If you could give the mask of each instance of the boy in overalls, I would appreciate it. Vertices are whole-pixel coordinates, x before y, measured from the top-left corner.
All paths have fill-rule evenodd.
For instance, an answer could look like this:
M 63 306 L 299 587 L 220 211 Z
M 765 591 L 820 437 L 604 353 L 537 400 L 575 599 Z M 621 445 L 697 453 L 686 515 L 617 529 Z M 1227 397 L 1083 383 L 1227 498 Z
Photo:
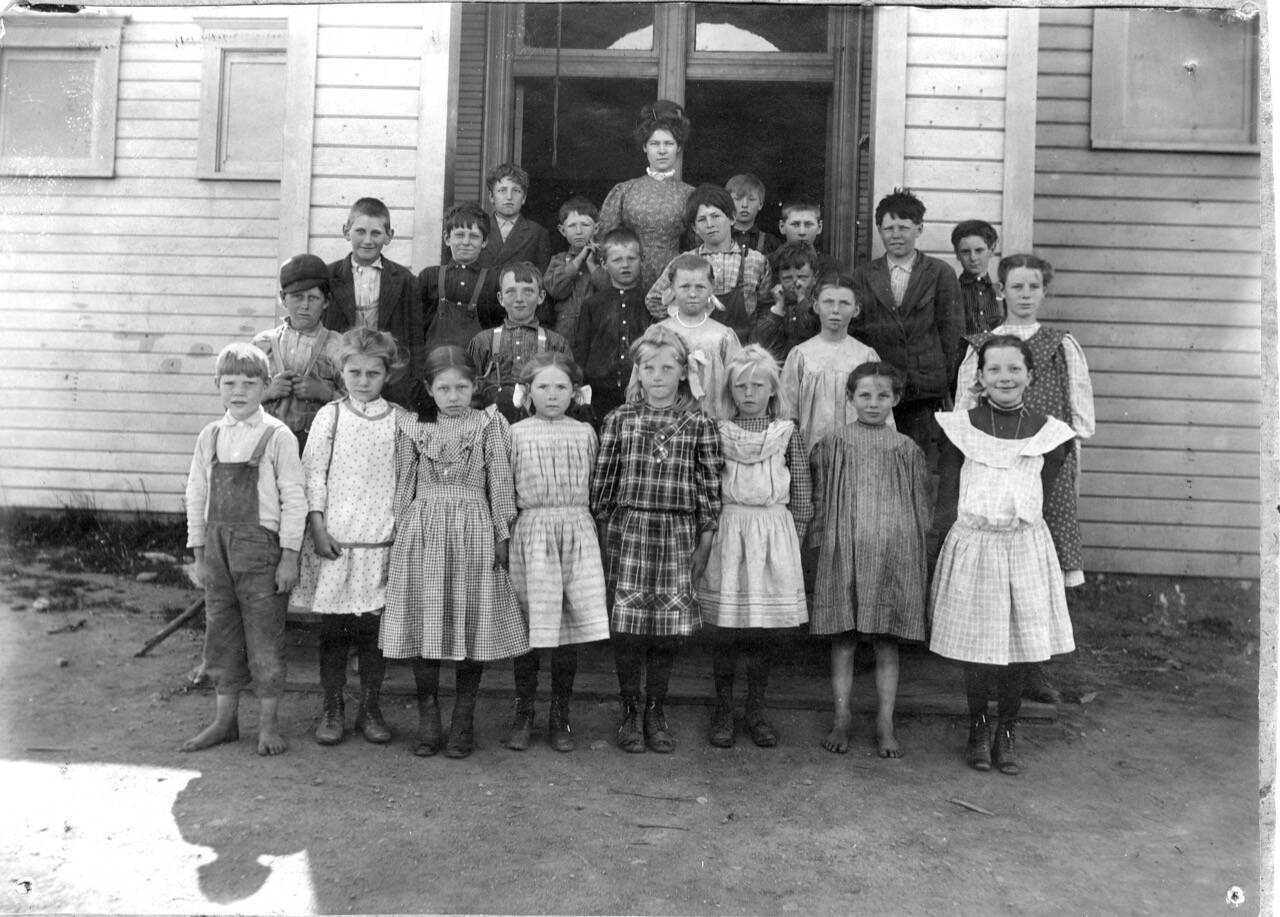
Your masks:
M 497 276 L 485 247 L 491 224 L 488 215 L 475 203 L 462 203 L 448 209 L 444 222 L 444 241 L 450 252 L 448 263 L 423 269 L 418 280 L 422 298 L 426 354 L 438 347 L 451 345 L 466 348 L 473 337 L 482 330 L 501 324 L 503 313 L 497 302 Z
M 182 744 L 181 751 L 194 751 L 239 739 L 238 708 L 240 691 L 252 680 L 260 705 L 257 753 L 270 756 L 284 752 L 287 746 L 278 726 L 278 703 L 284 687 L 283 633 L 288 594 L 298 580 L 298 555 L 304 533 L 306 514 L 303 473 L 295 436 L 283 422 L 263 412 L 262 403 L 271 375 L 267 355 L 250 343 L 231 343 L 219 353 L 214 374 L 226 415 L 205 427 L 198 436 L 186 487 L 189 541 L 205 591 L 206 629 L 204 652 L 205 668 L 217 692 L 214 721 Z

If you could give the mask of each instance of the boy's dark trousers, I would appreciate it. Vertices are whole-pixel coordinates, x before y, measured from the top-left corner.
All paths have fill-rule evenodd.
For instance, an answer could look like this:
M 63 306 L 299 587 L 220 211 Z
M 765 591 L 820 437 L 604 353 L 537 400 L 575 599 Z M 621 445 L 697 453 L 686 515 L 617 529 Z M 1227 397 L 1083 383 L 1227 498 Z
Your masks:
M 204 581 L 206 606 L 205 667 L 219 695 L 236 695 L 252 680 L 258 698 L 278 698 L 283 692 L 285 671 L 283 640 L 288 595 L 276 593 L 275 575 L 281 554 L 278 535 L 260 525 L 258 487 L 259 465 L 276 427 L 267 427 L 247 462 L 220 463 L 217 458 L 217 427 L 213 436 L 206 532 Z

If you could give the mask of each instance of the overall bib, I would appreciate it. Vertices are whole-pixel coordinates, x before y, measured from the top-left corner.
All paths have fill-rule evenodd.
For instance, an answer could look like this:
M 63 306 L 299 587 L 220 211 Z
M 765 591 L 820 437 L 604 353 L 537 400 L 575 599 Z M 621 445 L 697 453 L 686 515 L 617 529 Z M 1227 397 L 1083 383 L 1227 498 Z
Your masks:
M 482 268 L 468 303 L 446 299 L 443 294 L 446 287 L 447 267 L 441 267 L 440 286 L 441 296 L 435 317 L 426 332 L 426 353 L 438 347 L 452 345 L 465 349 L 473 337 L 482 330 L 478 317 L 478 300 L 488 272 L 488 268 Z

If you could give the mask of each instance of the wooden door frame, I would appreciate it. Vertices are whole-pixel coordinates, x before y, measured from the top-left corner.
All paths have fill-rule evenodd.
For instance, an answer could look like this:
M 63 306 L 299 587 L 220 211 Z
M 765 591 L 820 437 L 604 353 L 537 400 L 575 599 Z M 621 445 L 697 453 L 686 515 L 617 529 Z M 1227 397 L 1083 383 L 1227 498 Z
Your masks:
M 872 25 L 872 9 L 861 6 L 842 6 L 835 11 L 830 45 L 832 49 L 830 121 L 828 132 L 826 196 L 824 203 L 824 231 L 827 251 L 851 264 L 857 229 L 858 178 L 862 156 L 859 131 L 862 88 L 860 52 L 862 35 Z M 485 172 L 513 156 L 516 121 L 515 105 L 516 39 L 520 21 L 519 4 L 495 3 L 488 6 L 488 30 L 485 66 L 485 100 L 482 165 Z M 657 3 L 654 12 L 654 52 L 626 57 L 624 67 L 610 75 L 657 78 L 657 97 L 683 103 L 687 84 L 690 37 L 688 3 Z M 593 54 L 578 54 L 566 65 L 562 59 L 561 72 L 593 71 L 597 63 Z M 754 68 L 753 77 L 774 79 L 785 78 L 786 66 Z M 479 189 L 480 200 L 484 200 L 484 188 Z

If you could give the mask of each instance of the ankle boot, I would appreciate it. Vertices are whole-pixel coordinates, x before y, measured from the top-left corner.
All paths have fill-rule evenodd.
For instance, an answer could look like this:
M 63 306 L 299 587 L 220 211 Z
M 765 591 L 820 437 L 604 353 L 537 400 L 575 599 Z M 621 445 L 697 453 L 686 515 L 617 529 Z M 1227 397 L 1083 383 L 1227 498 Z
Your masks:
M 663 699 L 648 697 L 646 703 L 643 720 L 645 745 L 651 750 L 657 753 L 669 753 L 674 750 L 676 742 L 669 729 L 663 707 Z
M 569 719 L 569 694 L 555 694 L 553 698 L 549 712 L 548 725 L 548 741 L 552 748 L 559 752 L 569 752 L 574 750 L 575 742 L 572 732 Z
M 622 701 L 622 719 L 617 731 L 617 743 L 620 748 L 630 753 L 641 753 L 645 751 L 645 739 L 640 727 L 639 720 L 640 712 L 639 699 L 637 695 L 624 695 Z
M 434 756 L 441 748 L 443 731 L 437 695 L 431 694 L 418 697 L 419 729 L 414 754 L 421 757 Z
M 732 686 L 717 686 L 715 707 L 712 716 L 709 737 L 709 741 L 712 746 L 720 748 L 732 748 L 735 742 L 735 729 L 732 690 Z
M 991 739 L 986 713 L 971 717 L 968 743 L 966 749 L 966 763 L 975 770 L 984 771 L 989 771 L 991 767 Z
M 745 716 L 745 724 L 751 735 L 753 742 L 759 747 L 775 747 L 778 743 L 778 737 L 773 725 L 765 718 L 765 711 L 764 690 L 754 686 L 749 686 Z
M 322 717 L 314 732 L 315 741 L 322 745 L 337 745 L 344 739 L 345 719 L 345 711 L 344 696 L 341 689 L 335 690 L 329 689 L 324 691 Z
M 392 735 L 380 709 L 380 689 L 371 687 L 362 687 L 360 706 L 354 727 L 361 732 L 366 741 L 376 744 L 385 744 L 391 741 Z
M 468 692 L 457 696 L 451 718 L 447 742 L 444 753 L 446 757 L 460 759 L 469 756 L 474 749 L 474 715 L 476 703 L 476 693 Z
M 532 697 L 516 697 L 512 723 L 503 740 L 503 745 L 510 749 L 520 751 L 527 750 L 530 744 L 534 715 L 534 703 Z
M 1015 751 L 1014 720 L 1001 718 L 998 723 L 991 754 L 992 761 L 1002 774 L 1017 775 L 1020 771 L 1020 763 L 1017 761 Z

